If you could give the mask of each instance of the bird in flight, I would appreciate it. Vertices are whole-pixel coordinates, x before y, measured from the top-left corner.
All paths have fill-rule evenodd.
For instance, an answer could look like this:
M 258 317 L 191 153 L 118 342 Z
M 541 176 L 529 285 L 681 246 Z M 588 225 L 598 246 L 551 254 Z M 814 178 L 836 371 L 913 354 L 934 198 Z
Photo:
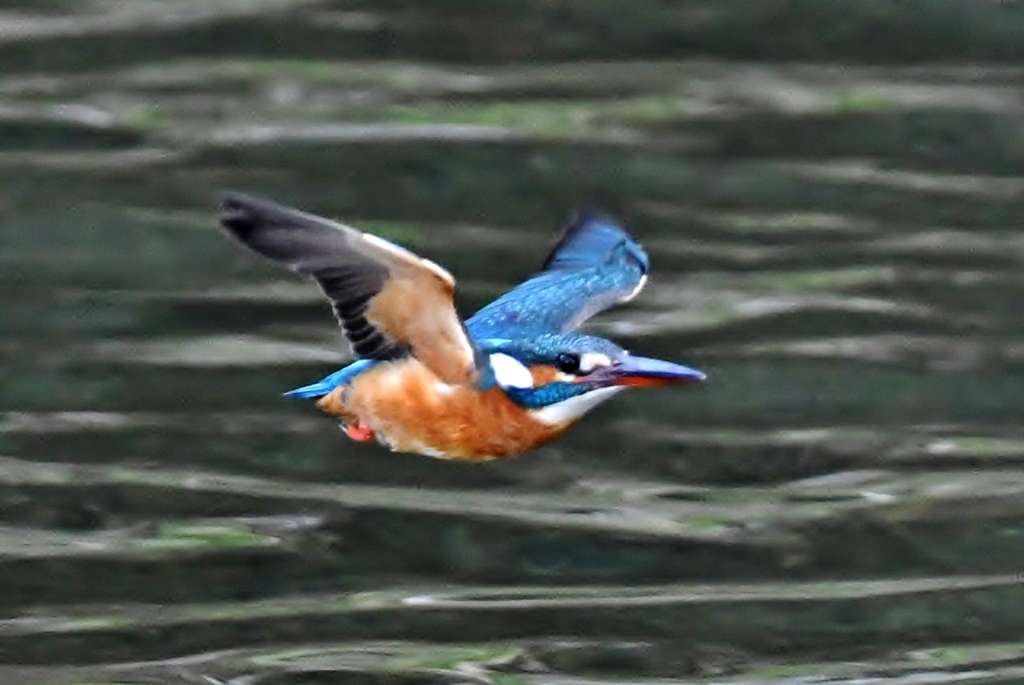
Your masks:
M 583 322 L 600 311 L 636 296 L 646 283 L 650 260 L 642 247 L 609 217 L 591 212 L 579 213 L 558 239 L 538 273 L 462 322 L 453 305 L 454 279 L 444 268 L 384 239 L 317 216 L 238 193 L 224 196 L 220 223 L 224 230 L 252 250 L 314 280 L 326 295 L 357 360 L 317 382 L 285 394 L 315 400 L 320 409 L 339 420 L 348 436 L 357 441 L 377 440 L 393 450 L 448 459 L 478 460 L 515 456 L 556 438 L 593 408 L 627 387 L 696 383 L 706 379 L 702 372 L 674 363 L 633 355 L 607 339 L 576 332 Z

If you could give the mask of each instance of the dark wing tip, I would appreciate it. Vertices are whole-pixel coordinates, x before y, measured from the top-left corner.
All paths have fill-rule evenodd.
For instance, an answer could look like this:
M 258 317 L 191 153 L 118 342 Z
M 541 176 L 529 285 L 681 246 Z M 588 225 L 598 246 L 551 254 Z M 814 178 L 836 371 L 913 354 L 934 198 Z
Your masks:
M 272 203 L 239 192 L 225 192 L 220 199 L 220 223 L 221 227 L 240 240 L 247 242 L 246 238 L 258 228 L 274 220 L 274 215 L 280 215 L 285 209 Z
M 309 276 L 315 276 L 324 269 L 343 263 L 351 257 L 346 235 L 330 222 L 269 201 L 239 193 L 231 192 L 221 196 L 220 226 L 229 235 L 260 255 L 281 263 L 294 270 Z
M 569 245 L 586 226 L 602 219 L 607 220 L 607 216 L 597 210 L 590 208 L 581 208 L 574 211 L 570 216 L 570 220 L 552 246 L 541 268 L 542 271 L 557 267 L 558 259 Z
M 570 219 L 569 230 L 578 229 L 592 222 L 602 222 L 612 224 L 617 224 L 616 220 L 608 213 L 593 207 L 580 207 L 573 212 Z
M 605 263 L 612 258 L 620 246 L 624 246 L 626 253 L 635 260 L 643 273 L 649 271 L 649 258 L 638 242 L 611 216 L 601 211 L 590 208 L 581 208 L 574 213 L 569 223 L 551 250 L 541 270 L 585 268 Z

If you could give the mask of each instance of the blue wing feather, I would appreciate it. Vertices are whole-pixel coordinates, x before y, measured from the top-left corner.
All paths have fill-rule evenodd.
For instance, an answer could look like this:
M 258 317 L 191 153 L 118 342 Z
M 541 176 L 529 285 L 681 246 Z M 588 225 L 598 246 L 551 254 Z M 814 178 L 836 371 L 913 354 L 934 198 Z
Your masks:
M 617 256 L 616 251 L 621 246 L 629 257 L 635 260 L 645 274 L 649 269 L 650 265 L 648 256 L 641 246 L 608 216 L 591 210 L 583 210 L 578 213 L 551 250 L 548 257 L 542 266 L 541 271 L 564 270 L 576 270 L 608 265 Z
M 573 330 L 589 317 L 631 296 L 641 284 L 649 268 L 649 258 L 641 246 L 610 218 L 594 212 L 580 212 L 555 245 L 538 274 L 483 308 L 465 323 L 473 339 L 504 337 L 522 337 Z

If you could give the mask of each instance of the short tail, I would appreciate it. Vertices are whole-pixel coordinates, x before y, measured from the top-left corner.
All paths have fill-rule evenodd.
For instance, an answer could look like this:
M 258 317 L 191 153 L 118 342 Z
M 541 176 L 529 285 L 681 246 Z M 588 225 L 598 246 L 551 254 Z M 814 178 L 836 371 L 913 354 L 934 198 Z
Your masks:
M 325 379 L 313 384 L 300 387 L 283 393 L 286 396 L 307 399 L 315 399 L 321 397 L 330 393 L 336 386 L 328 383 Z
M 361 359 L 331 374 L 318 382 L 285 392 L 285 396 L 307 399 L 315 399 L 328 394 L 336 388 L 376 363 L 377 360 Z

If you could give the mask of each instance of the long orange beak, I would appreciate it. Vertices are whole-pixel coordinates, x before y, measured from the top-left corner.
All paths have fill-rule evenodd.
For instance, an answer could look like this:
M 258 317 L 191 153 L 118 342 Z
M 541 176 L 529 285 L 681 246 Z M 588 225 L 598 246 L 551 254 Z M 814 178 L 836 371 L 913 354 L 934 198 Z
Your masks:
M 706 374 L 693 368 L 656 359 L 634 356 L 627 356 L 619 363 L 605 369 L 600 372 L 609 385 L 614 385 L 646 387 L 679 384 L 698 383 L 706 381 Z

